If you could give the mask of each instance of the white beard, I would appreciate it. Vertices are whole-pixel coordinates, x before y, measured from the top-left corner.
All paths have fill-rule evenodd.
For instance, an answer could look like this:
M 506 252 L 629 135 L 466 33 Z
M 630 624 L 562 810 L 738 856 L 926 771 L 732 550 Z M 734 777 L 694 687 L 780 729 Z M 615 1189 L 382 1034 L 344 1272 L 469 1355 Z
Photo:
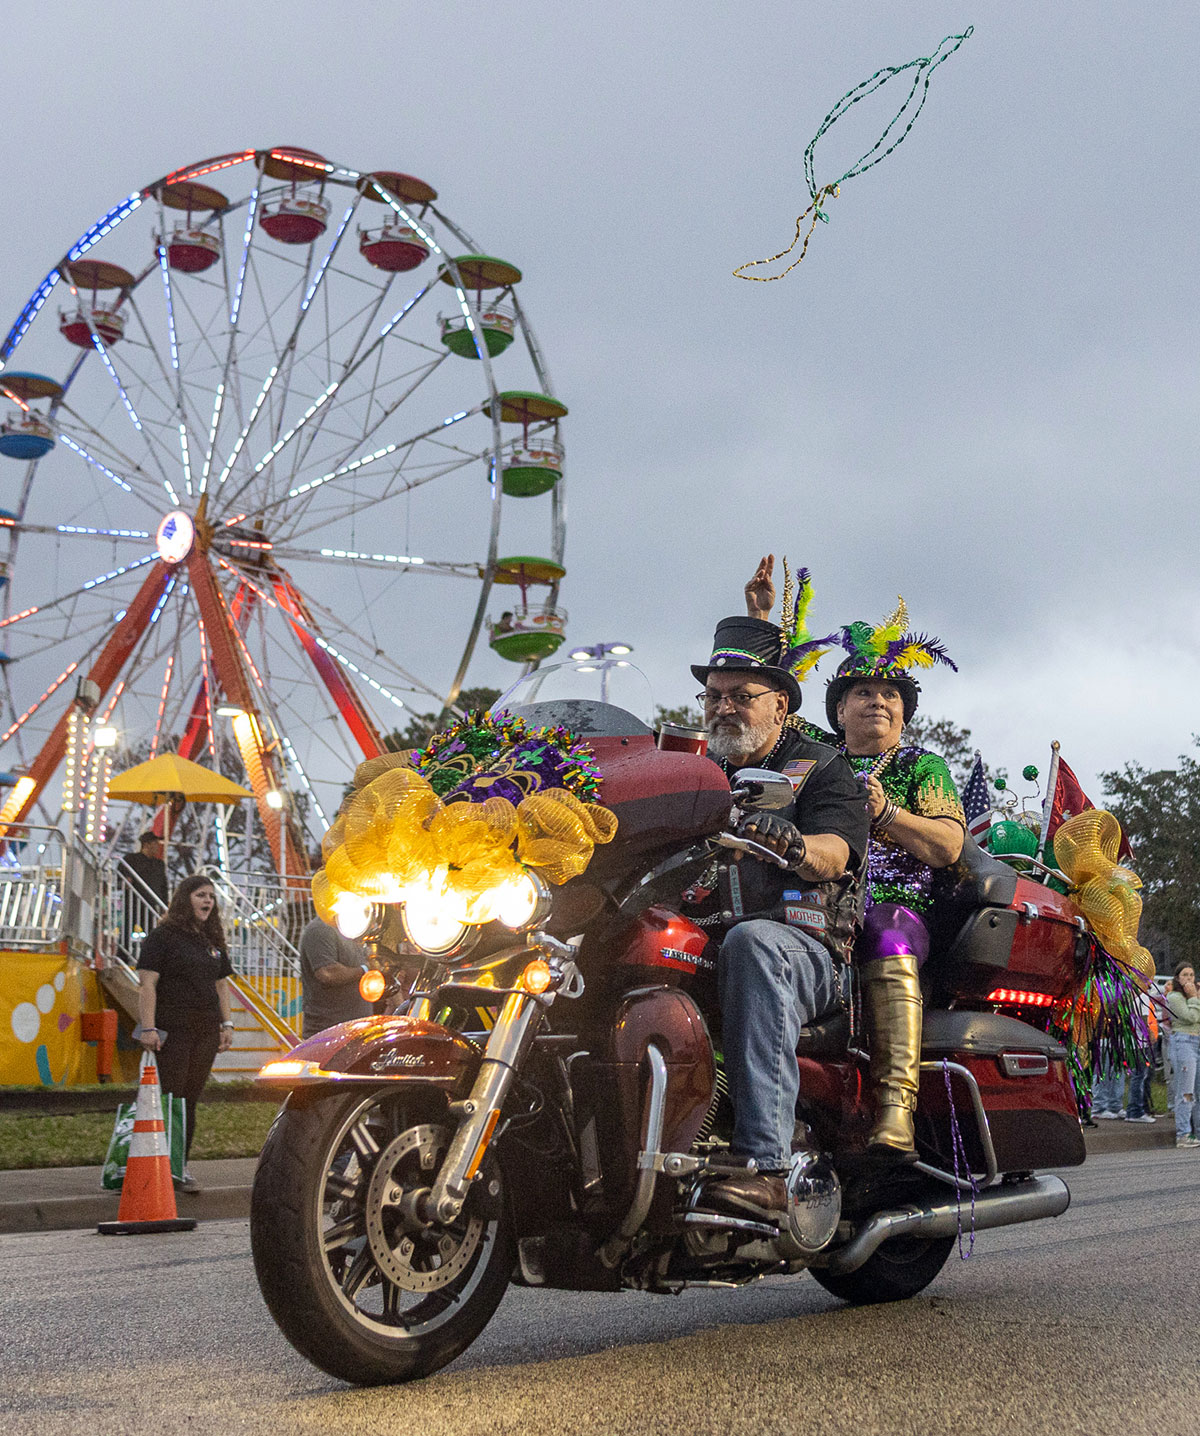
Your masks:
M 713 719 L 708 726 L 709 737 L 707 750 L 710 757 L 731 761 L 738 765 L 752 754 L 767 746 L 776 730 L 775 722 L 768 719 L 754 727 L 740 719 L 733 720 L 739 724 L 736 732 L 729 727 L 730 718 Z M 720 731 L 713 731 L 718 721 L 723 725 Z

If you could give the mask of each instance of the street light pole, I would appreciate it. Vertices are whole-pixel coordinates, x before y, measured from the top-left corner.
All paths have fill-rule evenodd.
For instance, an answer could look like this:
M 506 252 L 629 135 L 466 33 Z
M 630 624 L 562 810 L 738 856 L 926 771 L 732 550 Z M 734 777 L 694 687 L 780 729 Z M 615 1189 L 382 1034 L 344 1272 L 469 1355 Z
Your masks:
M 581 662 L 587 659 L 595 659 L 601 676 L 601 701 L 607 704 L 608 694 L 608 673 L 611 668 L 629 666 L 623 661 L 614 661 L 609 655 L 627 655 L 633 652 L 632 645 L 620 642 L 578 646 L 569 651 L 568 656 L 571 660 Z M 582 665 L 579 672 L 596 671 Z

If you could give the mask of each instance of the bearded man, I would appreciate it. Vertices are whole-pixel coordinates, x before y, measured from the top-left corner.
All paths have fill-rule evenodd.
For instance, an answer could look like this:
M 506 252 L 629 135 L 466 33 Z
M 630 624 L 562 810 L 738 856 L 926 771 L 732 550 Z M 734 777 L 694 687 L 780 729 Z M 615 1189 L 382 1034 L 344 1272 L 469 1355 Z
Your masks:
M 780 629 L 770 622 L 736 616 L 720 622 L 709 663 L 691 667 L 705 689 L 698 697 L 704 711 L 709 753 L 735 785 L 739 769 L 760 767 L 786 774 L 795 790 L 792 803 L 782 812 L 746 815 L 736 832 L 784 858 L 785 868 L 752 856 L 728 866 L 720 890 L 695 894 L 705 926 L 728 928 L 719 950 L 718 973 L 726 1073 L 735 1116 L 731 1154 L 755 1165 L 748 1173 L 713 1181 L 706 1189 L 706 1202 L 731 1213 L 779 1215 L 784 1211 L 799 1084 L 796 1047 L 801 1029 L 837 1008 L 842 1002 L 841 974 L 856 927 L 857 881 L 868 847 L 868 821 L 863 789 L 840 754 L 785 725 L 801 704 L 801 689 L 791 665 L 808 670 L 816 643 L 794 626 L 786 652 Z

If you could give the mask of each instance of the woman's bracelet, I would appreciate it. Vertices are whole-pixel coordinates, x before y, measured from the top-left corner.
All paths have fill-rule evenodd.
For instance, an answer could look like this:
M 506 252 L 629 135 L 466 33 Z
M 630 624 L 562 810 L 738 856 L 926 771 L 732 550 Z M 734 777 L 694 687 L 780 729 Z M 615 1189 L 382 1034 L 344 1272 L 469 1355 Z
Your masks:
M 871 825 L 876 832 L 884 832 L 889 827 L 896 817 L 899 810 L 897 804 L 889 799 L 880 815 Z

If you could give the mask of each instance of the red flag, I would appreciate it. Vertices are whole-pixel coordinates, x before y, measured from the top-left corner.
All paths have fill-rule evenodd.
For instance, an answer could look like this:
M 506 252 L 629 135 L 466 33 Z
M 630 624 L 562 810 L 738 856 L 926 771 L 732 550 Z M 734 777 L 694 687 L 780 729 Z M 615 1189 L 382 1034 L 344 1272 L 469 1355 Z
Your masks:
M 1052 800 L 1047 828 L 1047 840 L 1052 839 L 1055 832 L 1067 819 L 1095 807 L 1083 791 L 1075 775 L 1068 765 L 1060 757 L 1057 767 L 1057 778 Z M 1121 862 L 1133 862 L 1133 852 L 1123 830 L 1118 857 Z

